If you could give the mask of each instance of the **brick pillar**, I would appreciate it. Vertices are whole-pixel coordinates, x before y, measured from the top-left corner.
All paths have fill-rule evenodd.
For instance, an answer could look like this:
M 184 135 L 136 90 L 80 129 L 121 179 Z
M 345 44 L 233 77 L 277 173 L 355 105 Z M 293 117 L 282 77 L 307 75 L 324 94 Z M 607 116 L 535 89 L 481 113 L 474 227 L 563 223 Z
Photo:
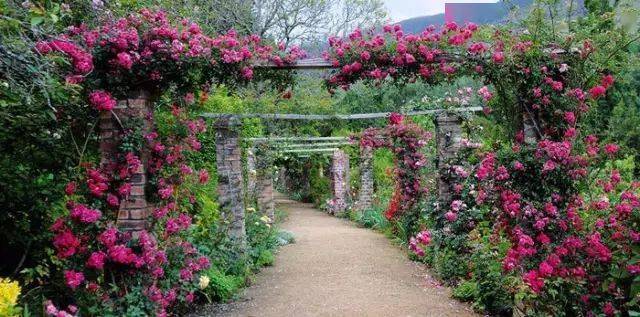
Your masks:
M 450 114 L 443 113 L 436 116 L 436 136 L 437 158 L 439 207 L 443 210 L 447 209 L 452 198 L 453 188 L 448 178 L 450 166 L 449 161 L 455 157 L 461 148 L 461 120 L 459 116 Z
M 534 119 L 525 111 L 526 112 L 523 112 L 522 120 L 524 137 L 525 139 L 525 143 L 532 144 L 533 144 L 537 143 L 538 139 L 538 135 L 537 133 Z
M 331 213 L 338 214 L 344 212 L 347 206 L 347 201 L 349 194 L 349 156 L 343 151 L 339 149 L 333 153 L 332 168 L 332 189 L 334 206 L 330 210 Z
M 145 90 L 138 90 L 130 94 L 129 98 L 118 101 L 117 105 L 112 112 L 101 112 L 99 125 L 100 133 L 101 167 L 116 159 L 117 149 L 122 135 L 123 129 L 130 128 L 129 124 L 141 122 L 145 133 L 151 130 L 152 124 L 147 115 L 152 111 L 150 93 Z M 121 201 L 116 222 L 117 226 L 122 230 L 136 232 L 145 229 L 148 212 L 148 206 L 145 194 L 146 176 L 146 164 L 150 154 L 148 148 L 144 147 L 140 151 L 140 158 L 142 163 L 132 176 L 130 181 L 132 186 L 131 192 L 128 198 Z
M 246 185 L 248 205 L 252 206 L 256 202 L 257 198 L 256 184 L 257 180 L 256 160 L 256 156 L 255 151 L 257 150 L 253 147 L 247 151 L 247 187 Z
M 273 161 L 268 153 L 262 153 L 257 156 L 257 176 L 256 187 L 258 206 L 259 210 L 267 216 L 273 222 L 275 219 L 274 185 L 273 176 Z
M 360 189 L 358 200 L 357 209 L 360 211 L 366 210 L 372 206 L 372 200 L 374 192 L 373 163 L 372 161 L 373 157 L 373 148 L 365 146 L 361 148 L 361 155 L 360 174 L 361 178 Z
M 217 168 L 219 201 L 222 217 L 229 223 L 228 234 L 238 248 L 242 252 L 246 251 L 246 241 L 244 199 L 242 170 L 241 151 L 239 140 L 239 131 L 240 123 L 238 119 L 232 117 L 230 118 L 221 118 L 214 124 L 216 140 L 216 162 Z

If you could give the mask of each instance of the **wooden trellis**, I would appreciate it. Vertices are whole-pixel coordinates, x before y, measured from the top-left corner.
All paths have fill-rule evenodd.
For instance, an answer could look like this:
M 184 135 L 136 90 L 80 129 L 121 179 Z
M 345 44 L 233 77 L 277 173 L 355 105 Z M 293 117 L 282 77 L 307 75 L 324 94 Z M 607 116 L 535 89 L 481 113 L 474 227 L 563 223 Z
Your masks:
M 371 119 L 388 118 L 392 113 L 390 112 L 382 112 L 378 113 L 368 113 L 343 115 L 339 114 L 327 115 L 301 114 L 281 114 L 275 113 L 269 114 L 263 113 L 237 114 L 204 113 L 200 115 L 205 118 L 213 118 L 217 119 L 222 118 L 227 118 L 231 117 L 240 119 L 249 118 L 256 118 L 276 120 L 356 120 Z M 465 113 L 482 111 L 482 107 L 462 107 L 464 108 L 437 109 L 433 109 L 417 111 L 413 111 L 401 113 L 406 116 L 412 116 L 447 113 Z

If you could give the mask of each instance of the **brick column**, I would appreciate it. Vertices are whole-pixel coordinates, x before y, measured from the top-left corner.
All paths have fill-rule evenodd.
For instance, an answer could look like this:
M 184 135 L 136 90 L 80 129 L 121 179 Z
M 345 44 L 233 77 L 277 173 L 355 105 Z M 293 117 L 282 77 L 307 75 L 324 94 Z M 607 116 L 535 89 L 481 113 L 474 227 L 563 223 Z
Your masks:
M 374 192 L 373 164 L 372 160 L 373 158 L 373 148 L 365 146 L 361 148 L 361 153 L 360 174 L 361 178 L 360 189 L 357 206 L 357 209 L 360 211 L 366 210 L 372 206 L 372 200 Z
M 118 101 L 117 105 L 112 112 L 101 112 L 99 125 L 100 133 L 101 167 L 116 159 L 117 150 L 124 129 L 131 128 L 130 124 L 136 124 L 142 121 L 144 134 L 152 129 L 152 124 L 148 115 L 152 110 L 150 93 L 145 90 L 138 90 L 130 94 L 129 98 Z M 119 208 L 116 224 L 122 230 L 136 232 L 145 229 L 148 212 L 148 204 L 145 196 L 146 174 L 146 164 L 150 154 L 149 149 L 145 147 L 140 150 L 140 158 L 142 163 L 132 176 L 130 182 L 132 186 L 131 192 L 128 198 L 121 201 Z
M 333 153 L 332 168 L 332 187 L 334 207 L 330 210 L 333 214 L 339 214 L 345 211 L 347 206 L 347 201 L 349 194 L 349 156 L 343 151 L 339 149 Z
M 247 187 L 246 185 L 248 205 L 252 206 L 256 202 L 257 198 L 257 186 L 256 188 L 257 183 L 256 156 L 255 151 L 256 151 L 255 147 L 251 147 L 251 148 L 247 150 Z
M 270 218 L 273 223 L 275 219 L 274 184 L 273 179 L 273 162 L 270 155 L 267 153 L 260 153 L 257 157 L 257 178 L 256 187 L 258 207 L 260 211 Z
M 536 129 L 536 123 L 534 118 L 533 118 L 525 111 L 522 116 L 523 132 L 525 140 L 525 143 L 529 144 L 533 144 L 537 143 L 538 139 L 538 135 Z
M 216 158 L 219 201 L 222 217 L 229 223 L 228 234 L 242 253 L 246 250 L 246 241 L 244 199 L 242 170 L 241 151 L 239 143 L 239 131 L 240 123 L 238 119 L 234 118 L 221 118 L 214 124 L 216 140 Z
M 443 113 L 436 116 L 436 136 L 437 158 L 439 207 L 442 211 L 446 209 L 452 198 L 453 189 L 448 177 L 450 167 L 448 163 L 451 159 L 455 158 L 461 147 L 461 120 L 459 116 L 450 114 Z

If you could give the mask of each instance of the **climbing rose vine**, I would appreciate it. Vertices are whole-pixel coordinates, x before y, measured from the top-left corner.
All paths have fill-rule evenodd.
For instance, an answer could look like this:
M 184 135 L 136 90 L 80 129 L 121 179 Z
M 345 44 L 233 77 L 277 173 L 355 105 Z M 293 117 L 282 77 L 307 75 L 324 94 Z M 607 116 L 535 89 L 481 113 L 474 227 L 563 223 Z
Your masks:
M 526 305 L 535 311 L 579 314 L 612 316 L 638 310 L 637 295 L 640 289 L 638 253 L 639 183 L 625 178 L 612 166 L 620 150 L 618 145 L 599 141 L 595 135 L 581 135 L 581 123 L 597 100 L 606 96 L 615 81 L 613 75 L 597 68 L 589 58 L 596 50 L 590 40 L 569 37 L 558 43 L 539 43 L 529 34 L 507 34 L 496 30 L 490 44 L 475 38 L 476 28 L 472 23 L 461 27 L 452 22 L 440 28 L 429 28 L 419 35 L 405 34 L 399 26 L 384 26 L 382 34 L 357 30 L 344 39 L 332 39 L 326 57 L 339 69 L 328 81 L 328 86 L 348 88 L 355 81 L 362 80 L 380 83 L 390 79 L 397 82 L 423 81 L 432 84 L 461 75 L 474 75 L 482 78 L 487 85 L 477 92 L 487 104 L 485 113 L 505 121 L 515 113 L 521 114 L 514 122 L 521 124 L 511 145 L 494 151 L 475 151 L 480 163 L 471 166 L 462 159 L 449 163 L 455 195 L 436 216 L 434 230 L 421 233 L 409 242 L 414 254 L 423 255 L 425 245 L 447 243 L 446 237 L 470 233 L 477 225 L 477 220 L 490 221 L 494 231 L 491 240 L 506 239 L 510 245 L 502 263 L 505 274 L 517 274 L 530 293 Z M 475 251 L 463 247 L 455 250 L 462 253 Z M 372 143 L 377 139 L 370 136 L 362 139 Z M 484 216 L 477 214 L 478 210 L 489 210 Z
M 410 210 L 420 199 L 426 191 L 421 170 L 427 164 L 427 160 L 421 149 L 427 145 L 427 141 L 431 138 L 431 134 L 397 113 L 392 113 L 389 117 L 389 124 L 383 129 L 372 128 L 366 129 L 360 137 L 360 147 L 376 148 L 388 148 L 393 152 L 396 158 L 395 176 L 396 188 L 385 216 L 389 219 L 395 218 Z
M 197 288 L 197 274 L 211 265 L 209 259 L 201 254 L 186 240 L 192 222 L 188 206 L 195 200 L 191 190 L 193 184 L 204 183 L 209 179 L 206 170 L 195 171 L 187 165 L 186 154 L 199 150 L 198 134 L 205 132 L 205 124 L 203 120 L 190 121 L 180 104 L 174 104 L 172 113 L 174 117 L 174 129 L 188 132 L 184 137 L 168 136 L 162 137 L 154 130 L 143 136 L 147 147 L 154 149 L 148 164 L 149 176 L 155 179 L 158 202 L 152 212 L 150 224 L 147 229 L 134 234 L 120 230 L 113 224 L 121 203 L 132 194 L 131 177 L 143 164 L 134 152 L 126 152 L 99 167 L 87 166 L 86 176 L 78 183 L 74 182 L 67 184 L 66 193 L 69 198 L 67 205 L 69 214 L 58 219 L 51 228 L 54 234 L 53 245 L 65 268 L 63 275 L 66 285 L 74 295 L 81 309 L 99 308 L 104 312 L 126 312 L 126 303 L 121 299 L 125 292 L 137 292 L 151 303 L 153 313 L 161 317 L 183 302 L 194 301 L 194 292 Z
M 419 78 L 426 81 L 435 82 L 451 76 L 468 63 L 466 59 L 460 58 L 466 51 L 465 47 L 469 42 L 477 29 L 476 24 L 470 23 L 460 27 L 454 22 L 449 22 L 440 30 L 430 26 L 419 35 L 405 34 L 399 25 L 385 25 L 382 33 L 375 34 L 357 29 L 349 35 L 347 39 L 333 38 L 329 39 L 330 51 L 324 55 L 333 65 L 340 68 L 328 81 L 330 87 L 338 86 L 347 89 L 354 81 L 363 79 L 379 83 L 388 78 L 414 81 Z M 480 55 L 488 50 L 489 46 L 483 43 L 475 43 L 468 48 L 469 56 Z
M 97 28 L 90 28 L 83 24 L 76 27 L 72 27 L 58 38 L 37 43 L 36 50 L 42 54 L 62 54 L 68 58 L 72 66 L 66 79 L 70 83 L 82 83 L 90 80 L 90 86 L 114 89 L 113 93 L 125 93 L 141 87 L 153 90 L 161 89 L 174 85 L 188 89 L 210 80 L 232 84 L 249 81 L 254 77 L 254 64 L 271 62 L 277 66 L 292 63 L 306 54 L 295 45 L 287 50 L 282 46 L 275 47 L 262 43 L 261 38 L 255 35 L 240 36 L 233 29 L 221 35 L 211 36 L 204 34 L 198 24 L 184 19 L 174 24 L 166 12 L 143 9 L 138 12 L 114 21 L 106 20 Z M 97 91 L 91 104 L 99 110 L 110 110 L 105 108 L 107 96 Z
M 146 315 L 164 316 L 176 312 L 181 306 L 194 300 L 200 279 L 198 274 L 210 266 L 210 260 L 201 254 L 190 242 L 191 214 L 195 201 L 194 188 L 209 181 L 207 170 L 196 170 L 189 165 L 189 154 L 201 150 L 199 135 L 207 130 L 203 119 L 192 120 L 189 108 L 197 102 L 193 90 L 199 90 L 216 83 L 241 83 L 254 79 L 253 64 L 267 62 L 280 65 L 294 62 L 305 53 L 296 47 L 285 51 L 283 47 L 275 48 L 263 44 L 256 35 L 242 37 L 232 30 L 217 36 L 205 36 L 197 24 L 184 20 L 174 23 L 164 11 L 143 10 L 116 21 L 106 20 L 93 30 L 85 25 L 70 28 L 68 32 L 53 39 L 37 43 L 35 50 L 44 55 L 58 54 L 67 58 L 71 66 L 66 79 L 67 83 L 83 85 L 88 92 L 88 104 L 103 115 L 117 117 L 113 111 L 117 104 L 115 100 L 145 89 L 152 98 L 166 91 L 176 91 L 179 96 L 170 106 L 171 117 L 164 120 L 162 132 L 155 127 L 153 109 L 145 109 L 136 120 L 116 120 L 121 129 L 114 137 L 118 141 L 114 153 L 103 154 L 100 164 L 83 163 L 85 176 L 66 186 L 68 213 L 57 219 L 51 228 L 56 255 L 63 266 L 62 278 L 81 314 L 116 315 L 134 315 L 142 312 L 128 312 L 130 301 L 142 302 Z M 140 188 L 132 185 L 134 176 L 144 170 L 148 179 L 146 198 L 152 205 L 145 230 L 134 232 L 120 231 L 115 222 L 119 213 L 128 212 L 120 207 L 133 196 L 145 195 Z M 46 302 L 48 315 L 76 314 L 76 311 L 59 310 L 53 302 Z M 202 92 L 198 102 L 206 101 L 206 92 Z

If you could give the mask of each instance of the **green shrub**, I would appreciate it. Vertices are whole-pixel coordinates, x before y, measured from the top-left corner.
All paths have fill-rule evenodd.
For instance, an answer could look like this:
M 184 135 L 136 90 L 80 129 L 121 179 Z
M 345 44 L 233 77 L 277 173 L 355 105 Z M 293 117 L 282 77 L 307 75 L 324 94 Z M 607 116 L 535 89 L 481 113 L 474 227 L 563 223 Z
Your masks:
M 478 287 L 477 282 L 472 280 L 468 280 L 461 283 L 453 290 L 452 295 L 455 298 L 467 302 L 475 300 L 478 296 Z
M 434 251 L 435 257 L 434 255 L 433 265 L 435 270 L 442 279 L 449 281 L 455 281 L 462 277 L 466 276 L 468 268 L 468 262 L 463 260 L 460 254 L 450 249 L 443 248 L 441 249 L 435 249 Z
M 275 260 L 275 257 L 272 251 L 266 249 L 262 249 L 256 260 L 255 265 L 256 267 L 271 266 L 272 266 Z
M 295 243 L 295 237 L 293 233 L 289 231 L 283 230 L 279 230 L 277 233 L 276 239 L 279 246 L 283 246 L 289 244 Z
M 513 295 L 508 292 L 515 280 L 513 276 L 505 275 L 501 265 L 501 260 L 503 256 L 500 251 L 493 248 L 487 243 L 482 250 L 473 253 L 471 260 L 474 266 L 473 275 L 476 281 L 478 290 L 478 296 L 474 304 L 476 309 L 498 315 L 510 314 L 513 307 Z
M 378 208 L 368 209 L 362 212 L 357 220 L 359 224 L 367 228 L 371 228 L 377 230 L 383 230 L 388 227 L 389 227 L 390 223 L 384 216 L 382 210 Z
M 226 273 L 216 268 L 212 268 L 205 272 L 205 275 L 210 279 L 209 284 L 203 291 L 203 293 L 207 294 L 211 300 L 227 301 L 233 298 L 233 297 L 245 284 L 245 277 Z
M 316 165 L 311 169 L 309 177 L 310 186 L 310 190 L 309 197 L 314 205 L 319 206 L 329 199 L 331 198 L 330 186 L 331 186 L 329 178 L 323 175 L 320 175 L 320 168 Z

